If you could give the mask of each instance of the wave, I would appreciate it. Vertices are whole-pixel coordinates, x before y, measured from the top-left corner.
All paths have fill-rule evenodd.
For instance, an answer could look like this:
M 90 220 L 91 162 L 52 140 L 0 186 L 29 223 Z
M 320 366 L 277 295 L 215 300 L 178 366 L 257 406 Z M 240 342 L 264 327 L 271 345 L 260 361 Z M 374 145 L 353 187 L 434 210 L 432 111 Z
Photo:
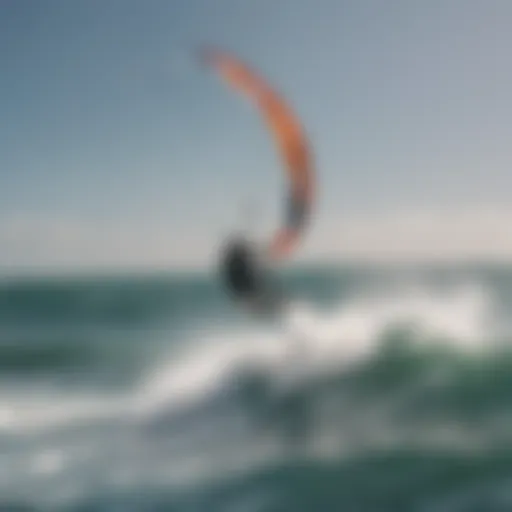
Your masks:
M 364 502 L 363 474 L 374 484 L 380 480 L 392 494 L 394 480 L 403 482 L 416 463 L 404 453 L 414 451 L 419 477 L 429 468 L 455 468 L 464 457 L 478 457 L 502 446 L 512 446 L 510 387 L 512 383 L 512 355 L 497 329 L 496 299 L 488 289 L 474 282 L 441 289 L 426 286 L 381 288 L 354 292 L 330 309 L 313 308 L 308 302 L 293 302 L 279 325 L 227 326 L 225 322 L 205 323 L 189 332 L 179 345 L 171 344 L 166 358 L 160 353 L 140 377 L 122 391 L 82 392 L 66 389 L 34 392 L 33 388 L 14 387 L 0 390 L 0 432 L 15 440 L 10 467 L 17 468 L 20 456 L 26 461 L 26 469 L 20 469 L 19 480 L 35 486 L 41 501 L 37 478 L 56 478 L 61 475 L 83 482 L 84 473 L 97 475 L 112 492 L 97 499 L 122 504 L 127 494 L 144 496 L 144 484 L 173 490 L 166 503 L 179 503 L 179 489 L 218 489 L 219 502 L 258 504 L 297 504 L 288 492 L 300 482 L 325 481 L 322 491 L 304 490 L 302 500 L 311 499 L 312 509 L 337 508 L 313 500 L 331 494 L 335 503 L 348 507 Z M 425 503 L 445 506 L 451 497 L 432 494 L 430 502 L 424 492 Z M 396 471 L 383 472 L 383 461 L 373 453 L 389 453 L 386 459 Z M 49 500 L 55 498 L 55 487 L 49 484 L 45 492 Z M 347 477 L 347 487 L 337 489 L 334 482 Z M 350 472 L 362 479 L 348 486 Z M 277 478 L 282 483 L 274 495 L 272 481 Z M 450 454 L 447 459 L 435 459 L 434 453 Z M 0 477 L 0 490 L 11 488 Z M 89 488 L 83 493 L 93 502 Z M 15 450 L 24 445 L 22 456 Z M 408 503 L 404 485 L 403 500 Z
M 169 487 L 163 484 L 148 487 L 141 484 L 130 486 L 97 487 L 87 492 L 63 485 L 55 495 L 49 498 L 44 491 L 38 500 L 0 500 L 1 510 L 53 510 L 57 512 L 85 510 L 136 510 L 175 511 L 190 510 L 219 512 L 224 511 L 256 511 L 346 510 L 392 512 L 399 510 L 412 510 L 420 512 L 465 512 L 469 510 L 483 510 L 497 512 L 509 512 L 511 503 L 509 469 L 512 463 L 511 451 L 491 452 L 481 456 L 444 452 L 434 453 L 422 450 L 376 451 L 354 459 L 342 461 L 329 461 L 293 460 L 260 467 L 241 473 L 231 473 L 219 481 L 202 486 L 200 491 L 186 487 Z
M 0 378 L 8 375 L 19 377 L 28 375 L 43 374 L 52 375 L 63 370 L 72 371 L 78 371 L 82 369 L 90 369 L 102 362 L 102 354 L 86 344 L 77 342 L 71 339 L 65 339 L 61 341 L 53 339 L 39 340 L 37 344 L 26 341 L 15 340 L 16 342 L 0 344 Z
M 167 321 L 176 320 L 183 316 L 205 314 L 219 303 L 218 291 L 212 282 L 201 278 L 185 280 L 166 276 L 123 279 L 62 279 L 15 281 L 5 281 L 0 284 L 0 320 L 3 325 L 28 323 L 43 326 L 47 324 L 70 325 L 79 326 L 83 324 L 104 325 L 124 325 L 129 326 L 138 324 L 149 325 L 157 321 Z
M 510 480 L 508 473 L 512 460 L 511 451 L 490 453 L 480 456 L 443 452 L 434 453 L 422 450 L 406 450 L 394 451 L 384 450 L 346 461 L 300 461 L 294 460 L 258 469 L 229 480 L 202 493 L 196 503 L 205 510 L 339 510 L 380 511 L 413 510 L 421 512 L 441 511 L 460 512 L 470 510 L 485 510 L 503 512 L 510 510 Z M 168 496 L 168 504 L 175 503 L 178 511 L 190 497 L 186 495 L 182 500 Z
M 125 417 L 130 408 L 130 401 L 128 397 L 117 394 L 101 396 L 89 394 L 72 394 L 68 395 L 64 393 L 56 394 L 54 389 L 39 392 L 19 390 L 10 390 L 0 393 L 0 433 L 43 433 L 49 429 L 60 429 L 69 427 L 97 425 L 102 422 L 113 420 L 119 421 Z
M 219 326 L 193 331 L 198 340 L 182 343 L 180 351 L 173 346 L 169 362 L 159 354 L 157 363 L 150 366 L 133 388 L 128 390 L 135 414 L 142 417 L 203 401 L 233 384 L 237 377 L 252 370 L 260 371 L 275 382 L 284 383 L 342 373 L 347 375 L 366 364 L 378 361 L 386 346 L 400 344 L 411 347 L 444 347 L 444 352 L 455 351 L 461 354 L 482 354 L 494 347 L 492 296 L 488 291 L 473 283 L 441 292 L 426 288 L 412 288 L 359 294 L 347 299 L 331 310 L 316 310 L 307 304 L 292 303 L 280 326 L 250 329 L 243 326 L 231 329 Z M 35 368 L 79 365 L 96 357 L 90 349 L 76 344 L 59 343 L 36 346 L 0 347 L 0 366 L 30 371 Z M 444 368 L 442 357 L 437 367 Z M 390 359 L 382 367 L 393 364 Z
M 441 345 L 465 353 L 482 353 L 493 347 L 495 338 L 492 298 L 488 291 L 476 285 L 467 285 L 443 292 L 420 288 L 357 295 L 328 311 L 315 310 L 307 304 L 292 303 L 279 326 L 251 330 L 242 328 L 207 336 L 177 360 L 175 353 L 171 362 L 152 369 L 140 391 L 142 403 L 150 408 L 167 401 L 168 405 L 201 397 L 229 381 L 231 376 L 248 367 L 265 369 L 275 377 L 286 379 L 291 374 L 297 375 L 299 371 L 307 375 L 337 371 L 341 368 L 347 369 L 378 355 L 386 340 L 400 338 L 406 340 L 408 345 Z

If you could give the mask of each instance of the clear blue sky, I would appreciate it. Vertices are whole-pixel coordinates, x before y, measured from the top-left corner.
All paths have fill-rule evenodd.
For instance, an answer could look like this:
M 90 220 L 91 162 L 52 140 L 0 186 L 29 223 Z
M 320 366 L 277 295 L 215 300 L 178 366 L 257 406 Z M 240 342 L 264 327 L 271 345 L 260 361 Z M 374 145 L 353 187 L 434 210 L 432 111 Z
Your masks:
M 277 223 L 283 184 L 274 149 L 256 113 L 195 63 L 193 51 L 201 43 L 211 43 L 231 50 L 255 65 L 286 95 L 300 114 L 315 146 L 320 182 L 320 202 L 308 251 L 324 255 L 336 249 L 328 244 L 336 238 L 340 252 L 344 251 L 342 223 L 352 219 L 434 212 L 448 208 L 473 212 L 482 207 L 508 211 L 512 186 L 512 62 L 512 4 L 506 0 L 349 0 L 3 0 L 0 4 L 0 61 L 3 69 L 0 90 L 0 224 L 0 266 L 29 265 L 122 264 L 177 265 L 208 260 L 220 237 L 238 224 L 241 202 L 254 199 L 264 211 L 265 226 Z

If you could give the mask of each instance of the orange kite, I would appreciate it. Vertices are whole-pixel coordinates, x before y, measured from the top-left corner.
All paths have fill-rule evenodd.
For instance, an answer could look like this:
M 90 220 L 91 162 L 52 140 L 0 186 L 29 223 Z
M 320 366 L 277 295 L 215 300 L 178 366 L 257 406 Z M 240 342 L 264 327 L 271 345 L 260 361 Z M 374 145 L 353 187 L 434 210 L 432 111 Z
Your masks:
M 279 260 L 289 255 L 296 246 L 304 230 L 310 215 L 314 194 L 314 172 L 308 140 L 296 116 L 280 95 L 276 92 L 257 74 L 236 58 L 222 51 L 210 48 L 202 50 L 201 55 L 204 62 L 214 68 L 227 83 L 244 94 L 258 107 L 274 138 L 289 179 L 289 196 L 284 224 L 273 237 L 268 248 L 270 259 Z

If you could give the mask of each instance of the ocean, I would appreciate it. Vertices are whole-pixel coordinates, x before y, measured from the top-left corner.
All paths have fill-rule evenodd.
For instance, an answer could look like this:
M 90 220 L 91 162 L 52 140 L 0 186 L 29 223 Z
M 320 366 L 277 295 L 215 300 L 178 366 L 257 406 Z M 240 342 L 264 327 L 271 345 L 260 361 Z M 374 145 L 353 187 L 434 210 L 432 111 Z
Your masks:
M 197 512 L 439 512 L 512 511 L 512 266 L 455 264 L 434 266 L 326 266 L 290 270 L 279 277 L 291 300 L 280 319 L 252 318 L 227 299 L 214 276 L 160 274 L 0 279 L 0 511 Z

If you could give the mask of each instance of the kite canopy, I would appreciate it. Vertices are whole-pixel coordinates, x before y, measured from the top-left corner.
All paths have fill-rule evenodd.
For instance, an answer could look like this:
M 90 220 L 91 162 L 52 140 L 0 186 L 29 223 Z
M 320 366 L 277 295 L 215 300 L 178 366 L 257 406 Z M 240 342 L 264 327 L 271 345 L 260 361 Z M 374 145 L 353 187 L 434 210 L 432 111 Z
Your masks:
M 307 138 L 297 118 L 282 98 L 257 74 L 236 58 L 222 51 L 210 48 L 202 50 L 201 57 L 206 64 L 213 67 L 227 83 L 245 95 L 256 105 L 267 124 L 274 139 L 286 170 L 289 182 L 288 200 L 284 224 L 272 238 L 268 249 L 271 259 L 277 260 L 288 256 L 295 248 L 303 233 L 310 214 L 314 191 L 312 159 Z

